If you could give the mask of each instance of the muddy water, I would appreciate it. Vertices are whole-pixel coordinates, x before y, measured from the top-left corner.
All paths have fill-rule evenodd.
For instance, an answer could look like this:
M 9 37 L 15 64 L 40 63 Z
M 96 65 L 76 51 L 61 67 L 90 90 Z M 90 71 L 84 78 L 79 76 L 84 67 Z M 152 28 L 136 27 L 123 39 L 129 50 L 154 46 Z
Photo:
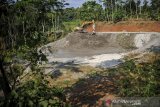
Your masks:
M 93 35 L 89 33 L 78 33 L 74 32 L 69 34 L 64 38 L 59 40 L 53 43 L 51 43 L 45 46 L 41 49 L 43 53 L 48 57 L 49 62 L 57 62 L 55 61 L 62 62 L 66 62 L 73 61 L 80 64 L 88 64 L 94 66 L 98 66 L 103 65 L 103 67 L 106 66 L 119 64 L 120 60 L 123 56 L 124 54 L 134 50 L 143 51 L 155 45 L 160 45 L 160 34 L 158 33 L 133 33 L 129 32 L 125 33 L 121 32 L 111 33 L 97 33 Z

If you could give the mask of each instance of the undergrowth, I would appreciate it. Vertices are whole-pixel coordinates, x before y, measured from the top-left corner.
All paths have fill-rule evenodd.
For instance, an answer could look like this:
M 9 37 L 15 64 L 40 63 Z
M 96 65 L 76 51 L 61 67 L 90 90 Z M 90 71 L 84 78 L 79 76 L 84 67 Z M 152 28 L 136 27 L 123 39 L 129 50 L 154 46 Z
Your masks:
M 151 62 L 143 62 L 135 63 L 137 62 L 133 59 L 126 59 L 126 61 L 117 68 L 115 68 L 109 69 L 109 70 L 107 75 L 111 77 L 116 78 L 115 81 L 115 82 L 118 87 L 118 95 L 122 97 L 155 97 L 160 96 L 160 76 L 160 59 L 158 58 Z

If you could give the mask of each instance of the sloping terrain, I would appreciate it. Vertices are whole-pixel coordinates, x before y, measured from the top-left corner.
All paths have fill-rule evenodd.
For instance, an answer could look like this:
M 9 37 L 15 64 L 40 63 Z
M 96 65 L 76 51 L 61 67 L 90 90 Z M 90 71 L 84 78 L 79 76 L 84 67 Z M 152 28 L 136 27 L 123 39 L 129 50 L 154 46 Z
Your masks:
M 154 21 L 123 21 L 119 22 L 114 24 L 115 23 L 100 22 L 96 22 L 96 32 L 160 32 L 160 22 Z M 90 24 L 90 25 L 86 27 L 86 31 L 91 32 L 93 31 L 92 24 Z
M 159 45 L 160 38 L 160 34 L 158 33 L 97 33 L 94 35 L 93 35 L 90 33 L 77 33 L 75 32 L 68 34 L 66 37 L 59 40 L 53 43 L 51 43 L 41 48 L 42 52 L 48 56 L 52 56 L 55 58 L 66 58 L 81 57 L 97 55 L 104 54 L 123 53 L 138 49 L 140 50 L 144 50 L 152 46 L 153 45 Z
M 150 48 L 154 46 L 160 46 L 160 34 L 158 33 L 119 33 L 97 33 L 93 35 L 90 33 L 80 33 L 74 32 L 69 34 L 65 37 L 53 43 L 46 45 L 41 48 L 42 52 L 46 55 L 49 62 L 49 63 L 56 62 L 61 62 L 66 63 L 70 62 L 74 64 L 89 65 L 93 66 L 94 67 L 101 67 L 106 68 L 115 66 L 122 62 L 121 58 L 125 55 L 131 52 L 141 52 L 146 51 Z
M 110 76 L 105 75 L 105 76 L 98 74 L 102 74 L 104 70 L 103 68 L 107 68 L 114 67 L 123 62 L 122 58 L 126 55 L 132 56 L 132 52 L 140 61 L 146 61 L 147 59 L 146 57 L 143 58 L 144 53 L 147 53 L 151 51 L 160 51 L 160 33 L 136 33 L 131 32 L 122 33 L 118 32 L 114 33 L 96 33 L 94 36 L 90 33 L 80 33 L 74 32 L 69 34 L 65 37 L 53 43 L 48 44 L 42 47 L 41 51 L 46 55 L 49 62 L 43 66 L 47 74 L 48 73 L 54 78 L 47 78 L 50 85 L 54 86 L 60 86 L 65 88 L 65 91 L 67 102 L 76 107 L 98 107 L 102 106 L 106 99 L 114 99 L 117 95 L 117 87 L 114 81 L 118 79 Z M 154 57 L 149 59 L 154 59 Z

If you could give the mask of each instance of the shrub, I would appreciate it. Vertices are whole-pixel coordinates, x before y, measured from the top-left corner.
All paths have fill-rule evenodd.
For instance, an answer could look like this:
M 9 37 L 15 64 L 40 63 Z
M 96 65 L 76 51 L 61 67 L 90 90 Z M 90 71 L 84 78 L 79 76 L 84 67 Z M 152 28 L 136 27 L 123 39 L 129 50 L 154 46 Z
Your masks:
M 48 81 L 44 79 L 44 74 L 36 72 L 36 77 L 33 78 L 35 79 L 29 79 L 28 81 L 24 82 L 23 82 L 19 85 L 13 90 L 12 91 L 10 97 L 9 95 L 7 100 L 6 98 L 3 102 L 5 102 L 0 104 L 4 107 L 9 107 L 13 105 L 15 106 L 13 107 L 49 107 L 47 106 L 56 107 L 60 107 L 64 105 L 66 100 L 63 89 L 58 87 L 51 87 L 47 84 L 49 83 Z
M 122 21 L 122 20 L 124 17 L 124 15 L 122 11 L 118 10 L 118 11 L 113 13 L 114 18 L 113 16 L 113 22 L 116 23 L 120 21 Z
M 160 78 L 159 80 L 160 74 L 160 60 L 157 60 L 152 63 L 142 63 L 136 64 L 134 60 L 128 60 L 117 68 L 114 68 L 114 71 L 116 70 L 116 72 L 112 72 L 113 70 L 112 68 L 110 71 L 110 76 L 116 76 L 116 78 L 118 73 L 118 79 L 116 79 L 116 83 L 119 88 L 119 94 L 120 96 L 129 97 L 147 97 L 160 96 L 159 87 L 160 89 Z M 112 74 L 114 73 L 114 75 Z

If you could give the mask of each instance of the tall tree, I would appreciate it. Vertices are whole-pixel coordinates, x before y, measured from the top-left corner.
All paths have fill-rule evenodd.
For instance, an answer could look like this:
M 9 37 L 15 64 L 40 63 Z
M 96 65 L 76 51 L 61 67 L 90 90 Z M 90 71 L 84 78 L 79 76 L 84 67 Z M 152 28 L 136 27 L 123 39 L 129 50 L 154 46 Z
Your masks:
M 7 23 L 7 17 L 9 14 L 9 7 L 10 7 L 8 2 L 5 0 L 4 0 L 0 2 L 0 18 L 1 20 L 0 25 L 1 29 L 0 30 L 0 37 L 1 41 L 0 45 L 1 43 L 0 50 L 0 69 L 1 73 L 0 73 L 2 85 L 2 89 L 5 96 L 6 97 L 10 94 L 11 90 L 11 88 L 9 84 L 9 81 L 8 81 L 6 73 L 4 67 L 4 61 L 3 50 L 5 50 L 9 47 L 7 47 L 8 43 L 7 45 L 8 42 L 6 40 L 7 37 L 5 36 L 9 33 L 7 32 L 8 26 L 9 25 L 5 23 Z
M 151 11 L 152 19 L 159 20 L 160 20 L 160 0 L 151 0 L 151 5 L 152 13 Z
M 97 20 L 98 20 L 101 15 L 103 9 L 101 5 L 97 3 L 95 2 L 97 1 L 88 1 L 84 3 L 80 9 L 80 11 L 81 15 L 80 15 L 82 20 L 94 20 L 92 19 Z
M 6 96 L 10 94 L 11 90 L 11 86 L 8 78 L 7 73 L 11 71 L 12 70 L 6 69 L 6 67 L 10 67 L 13 63 L 12 58 L 18 57 L 15 52 L 25 50 L 23 46 L 27 47 L 28 52 L 25 53 L 23 58 L 25 58 L 30 61 L 33 62 L 32 58 L 32 51 L 36 50 L 37 46 L 43 41 L 44 44 L 46 36 L 47 30 L 51 27 L 52 27 L 51 21 L 51 17 L 48 16 L 48 13 L 54 11 L 58 12 L 62 10 L 64 4 L 58 0 L 40 0 L 36 1 L 30 0 L 22 0 L 14 2 L 14 0 L 1 0 L 0 3 L 0 28 L 1 26 L 0 33 L 0 39 L 1 43 L 0 50 L 0 72 L 3 83 L 3 91 Z M 11 54 L 12 53 L 14 54 L 10 56 L 11 61 L 9 63 L 4 60 L 5 58 L 9 57 L 7 54 Z M 38 57 L 33 55 L 35 59 Z M 13 50 L 16 50 L 14 53 Z

